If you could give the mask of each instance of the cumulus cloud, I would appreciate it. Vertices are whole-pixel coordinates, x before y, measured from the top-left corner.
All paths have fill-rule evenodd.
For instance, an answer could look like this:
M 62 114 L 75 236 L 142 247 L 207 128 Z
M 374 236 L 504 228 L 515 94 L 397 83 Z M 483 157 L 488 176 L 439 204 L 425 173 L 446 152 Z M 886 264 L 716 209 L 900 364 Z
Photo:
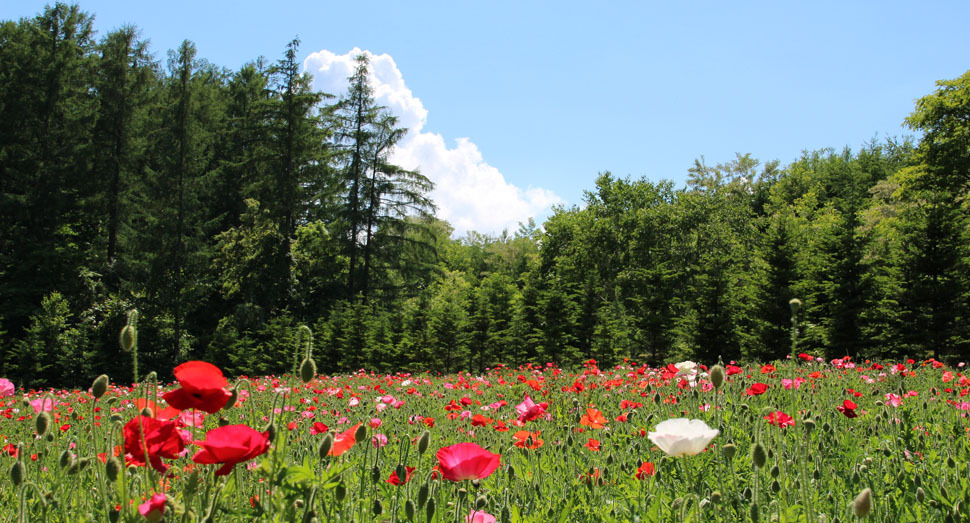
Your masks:
M 457 138 L 451 147 L 440 134 L 423 130 L 428 114 L 422 103 L 405 84 L 403 77 L 390 54 L 377 55 L 355 48 L 342 56 L 324 49 L 313 53 L 304 60 L 304 69 L 314 76 L 314 89 L 338 95 L 346 92 L 348 79 L 356 68 L 355 57 L 361 53 L 370 55 L 370 82 L 376 102 L 388 108 L 398 119 L 399 125 L 410 130 L 398 144 L 391 158 L 392 162 L 407 169 L 420 169 L 436 186 L 431 196 L 438 208 L 437 215 L 451 224 L 459 236 L 470 230 L 486 233 L 497 233 L 505 229 L 515 230 L 518 224 L 544 213 L 553 205 L 562 203 L 562 199 L 550 190 L 531 187 L 524 189 L 509 183 L 498 169 L 484 161 L 481 151 L 469 138 Z

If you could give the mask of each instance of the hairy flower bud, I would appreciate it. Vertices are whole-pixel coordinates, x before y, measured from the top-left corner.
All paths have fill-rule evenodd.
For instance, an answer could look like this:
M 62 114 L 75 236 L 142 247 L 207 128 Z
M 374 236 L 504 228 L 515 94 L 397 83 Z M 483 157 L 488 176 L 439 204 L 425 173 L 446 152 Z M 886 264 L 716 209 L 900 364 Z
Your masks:
M 723 367 L 719 364 L 714 366 L 710 369 L 709 374 L 711 382 L 715 388 L 719 390 L 723 384 L 725 377 L 725 371 Z
M 331 449 L 333 445 L 333 434 L 329 432 L 323 437 L 319 447 L 318 452 L 320 459 L 324 459 L 328 456 Z
M 430 432 L 426 429 L 421 435 L 418 441 L 417 448 L 419 454 L 424 454 L 427 450 L 430 443 Z
M 355 441 L 362 441 L 366 438 L 366 434 L 367 430 L 365 425 L 359 424 L 355 432 Z
M 118 477 L 122 469 L 122 465 L 120 461 L 117 457 L 111 456 L 113 457 L 108 458 L 105 464 L 105 469 L 106 475 L 110 481 L 114 482 Z
M 419 507 L 423 507 L 428 500 L 429 494 L 429 486 L 426 482 L 420 486 L 418 491 L 417 498 L 417 503 Z
M 416 508 L 414 503 L 411 499 L 407 499 L 404 506 L 405 510 L 405 515 L 409 521 L 413 521 L 414 519 Z
M 305 358 L 302 362 L 299 370 L 301 379 L 305 383 L 309 382 L 316 376 L 317 372 L 317 367 L 315 361 L 311 358 Z
M 737 448 L 735 444 L 731 443 L 726 443 L 728 444 L 723 445 L 721 450 L 723 454 L 727 459 L 728 461 L 732 461 L 737 452 Z
M 129 324 L 121 329 L 119 341 L 121 348 L 126 352 L 131 352 L 137 343 L 137 330 L 133 325 Z
M 19 459 L 14 462 L 9 471 L 10 478 L 13 484 L 18 487 L 23 483 L 25 477 L 26 471 L 25 467 L 22 461 L 21 462 Z
M 794 315 L 798 313 L 803 304 L 802 301 L 796 298 L 794 298 L 789 301 L 789 306 L 792 314 Z
M 852 504 L 852 511 L 855 516 L 860 518 L 865 517 L 870 513 L 872 506 L 872 492 L 870 488 L 866 488 L 857 495 Z
M 38 436 L 43 436 L 47 431 L 50 425 L 51 421 L 51 415 L 46 411 L 42 411 L 44 412 L 39 413 L 35 419 L 35 431 Z
M 435 500 L 432 498 L 427 501 L 425 508 L 426 518 L 428 521 L 432 521 L 435 513 Z
M 752 447 L 751 453 L 751 457 L 754 467 L 758 468 L 762 468 L 765 464 L 767 460 L 767 456 L 764 448 L 760 442 L 756 442 Z
M 338 502 L 342 502 L 346 497 L 347 493 L 347 489 L 346 485 L 341 481 L 335 488 L 335 496 Z
M 108 389 L 109 382 L 109 378 L 106 374 L 102 374 L 96 378 L 92 384 L 91 391 L 92 389 L 92 396 L 97 400 L 98 400 L 105 395 Z

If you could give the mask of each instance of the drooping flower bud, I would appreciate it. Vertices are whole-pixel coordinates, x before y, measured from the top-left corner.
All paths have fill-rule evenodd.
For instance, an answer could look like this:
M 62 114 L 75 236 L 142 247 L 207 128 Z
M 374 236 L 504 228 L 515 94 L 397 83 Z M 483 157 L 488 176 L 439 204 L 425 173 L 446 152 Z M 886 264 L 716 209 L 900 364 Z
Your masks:
M 359 424 L 355 432 L 355 441 L 363 441 L 366 437 L 366 432 L 367 430 L 365 425 Z
M 15 487 L 19 487 L 23 482 L 25 477 L 26 471 L 25 467 L 22 461 L 18 458 L 13 464 L 10 469 L 9 473 L 11 480 Z
M 476 498 L 475 502 L 475 506 L 476 510 L 482 510 L 487 504 L 487 498 L 485 495 L 481 495 Z
M 405 513 L 406 517 L 409 521 L 413 521 L 415 514 L 416 509 L 414 503 L 411 499 L 407 499 L 405 503 Z
M 790 310 L 793 315 L 797 314 L 802 306 L 802 301 L 796 298 L 794 298 L 789 301 Z
M 120 461 L 117 457 L 113 456 L 108 458 L 105 464 L 105 469 L 106 475 L 110 481 L 114 482 L 118 477 L 122 469 L 122 466 Z
M 308 383 L 310 381 L 315 377 L 317 373 L 317 369 L 315 361 L 311 358 L 305 358 L 302 362 L 299 370 L 301 379 L 304 383 Z
M 423 507 L 428 500 L 429 494 L 429 486 L 426 482 L 419 487 L 417 498 L 417 503 L 419 507 Z
M 417 448 L 420 455 L 427 451 L 428 447 L 430 443 L 430 432 L 426 429 L 421 435 L 418 441 Z
M 41 436 L 45 435 L 49 427 L 51 422 L 51 417 L 48 411 L 41 411 L 35 419 L 35 430 L 37 435 Z
M 723 445 L 721 450 L 723 454 L 727 459 L 729 461 L 733 460 L 734 456 L 736 455 L 737 449 L 736 445 L 732 443 L 728 443 Z
M 318 452 L 320 459 L 324 459 L 328 456 L 333 445 L 333 434 L 329 432 L 323 437 L 319 447 Z
M 97 400 L 98 400 L 105 395 L 108 389 L 109 382 L 109 378 L 106 374 L 102 374 L 96 378 L 92 384 L 92 396 Z
M 710 369 L 709 374 L 711 382 L 715 389 L 719 390 L 723 384 L 725 377 L 725 372 L 724 368 L 720 365 L 715 365 Z
M 866 488 L 857 495 L 852 504 L 852 510 L 854 515 L 860 518 L 865 517 L 870 513 L 872 506 L 872 492 L 870 488 Z
M 335 496 L 338 502 L 342 502 L 346 497 L 347 493 L 347 489 L 346 485 L 341 481 L 335 488 Z
M 756 442 L 752 447 L 751 453 L 751 457 L 754 467 L 758 468 L 762 468 L 765 464 L 767 460 L 767 455 L 764 448 L 760 442 Z
M 432 521 L 435 513 L 435 501 L 432 497 L 432 499 L 428 499 L 425 509 L 426 517 L 428 521 Z

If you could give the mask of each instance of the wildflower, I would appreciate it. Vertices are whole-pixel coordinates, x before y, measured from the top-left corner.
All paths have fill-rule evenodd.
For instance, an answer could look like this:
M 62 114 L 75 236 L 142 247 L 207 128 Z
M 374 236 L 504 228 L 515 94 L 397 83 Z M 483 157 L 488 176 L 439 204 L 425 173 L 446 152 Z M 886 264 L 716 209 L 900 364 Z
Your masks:
M 600 451 L 601 442 L 593 438 L 589 438 L 588 442 L 584 446 L 592 451 L 596 452 Z
M 655 465 L 651 462 L 647 462 L 645 461 L 639 466 L 635 475 L 636 479 L 641 480 L 646 478 L 655 474 Z
M 607 420 L 601 412 L 593 408 L 587 408 L 586 413 L 581 417 L 580 422 L 581 425 L 594 429 L 600 429 L 606 426 Z
M 697 363 L 690 361 L 685 361 L 674 364 L 674 366 L 676 369 L 676 375 L 681 376 L 685 375 L 692 374 L 697 370 Z
M 0 378 L 0 398 L 11 396 L 15 395 L 16 389 L 13 383 L 9 380 L 5 378 Z
M 764 417 L 764 419 L 768 420 L 769 424 L 782 428 L 795 426 L 795 421 L 792 417 L 781 411 L 775 411 Z
M 667 420 L 657 425 L 656 429 L 648 434 L 648 438 L 670 456 L 675 457 L 687 455 L 695 455 L 704 450 L 713 438 L 719 434 L 719 430 L 711 429 L 703 420 L 692 420 L 685 418 L 676 418 Z
M 544 402 L 536 404 L 526 393 L 524 401 L 515 407 L 519 415 L 518 420 L 521 423 L 534 420 L 543 415 L 548 407 L 548 403 Z
M 474 443 L 466 442 L 439 449 L 436 454 L 439 464 L 439 469 L 443 477 L 451 481 L 459 481 L 469 479 L 482 479 L 492 474 L 500 464 L 501 455 L 489 452 Z
M 333 446 L 327 454 L 333 456 L 339 456 L 351 448 L 356 442 L 356 431 L 361 424 L 358 423 L 345 431 L 335 436 Z
M 168 466 L 162 463 L 161 458 L 176 459 L 184 449 L 185 444 L 178 432 L 176 422 L 163 421 L 140 415 L 129 421 L 123 428 L 124 448 L 128 462 L 136 466 L 145 466 L 147 461 L 156 470 L 163 473 L 168 470 Z
M 319 422 L 315 422 L 310 426 L 310 431 L 311 435 L 315 435 L 327 433 L 329 431 L 329 427 L 323 423 Z
M 213 414 L 222 409 L 232 395 L 224 388 L 228 383 L 221 370 L 214 365 L 203 361 L 190 361 L 177 366 L 174 370 L 174 374 L 181 387 L 163 395 L 163 399 L 173 407 L 182 410 L 194 408 Z
M 157 523 L 163 517 L 166 500 L 166 495 L 163 493 L 159 493 L 152 495 L 150 499 L 139 505 L 138 509 L 140 514 L 150 523 Z
M 380 448 L 388 444 L 388 440 L 387 436 L 383 434 L 378 433 L 373 435 L 371 440 L 372 444 L 375 448 Z
M 859 416 L 854 410 L 859 406 L 851 400 L 844 400 L 843 404 L 837 407 L 836 407 L 845 417 L 850 418 L 855 418 Z
M 768 388 L 767 384 L 756 382 L 750 387 L 746 389 L 745 394 L 751 396 L 764 394 Z
M 533 449 L 541 447 L 544 442 L 539 436 L 541 431 L 531 432 L 525 430 L 521 430 L 516 432 L 513 436 L 515 439 L 514 446 L 521 448 Z
M 208 431 L 205 441 L 196 441 L 192 444 L 203 447 L 191 459 L 197 464 L 222 464 L 223 466 L 216 470 L 215 475 L 220 476 L 229 474 L 237 463 L 248 461 L 266 452 L 270 444 L 268 432 L 260 432 L 245 425 L 228 425 Z
M 397 473 L 397 469 L 391 473 L 390 477 L 386 481 L 386 482 L 396 486 L 399 486 L 402 482 Z M 405 468 L 406 472 L 406 476 L 402 483 L 409 482 L 415 469 L 414 467 L 407 466 Z
M 465 519 L 465 523 L 496 523 L 496 518 L 492 515 L 487 513 L 481 510 L 473 510 Z

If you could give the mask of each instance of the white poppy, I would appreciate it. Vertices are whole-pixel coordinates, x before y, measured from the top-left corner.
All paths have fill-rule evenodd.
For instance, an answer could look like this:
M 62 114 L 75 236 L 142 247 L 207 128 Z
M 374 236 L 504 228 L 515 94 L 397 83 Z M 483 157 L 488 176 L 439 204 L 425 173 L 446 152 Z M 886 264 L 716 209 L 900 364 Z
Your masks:
M 673 457 L 688 455 L 696 455 L 705 449 L 713 438 L 719 434 L 719 430 L 710 428 L 704 421 L 684 418 L 676 418 L 667 420 L 657 425 L 656 429 L 648 434 L 648 438 L 662 450 L 669 455 Z

